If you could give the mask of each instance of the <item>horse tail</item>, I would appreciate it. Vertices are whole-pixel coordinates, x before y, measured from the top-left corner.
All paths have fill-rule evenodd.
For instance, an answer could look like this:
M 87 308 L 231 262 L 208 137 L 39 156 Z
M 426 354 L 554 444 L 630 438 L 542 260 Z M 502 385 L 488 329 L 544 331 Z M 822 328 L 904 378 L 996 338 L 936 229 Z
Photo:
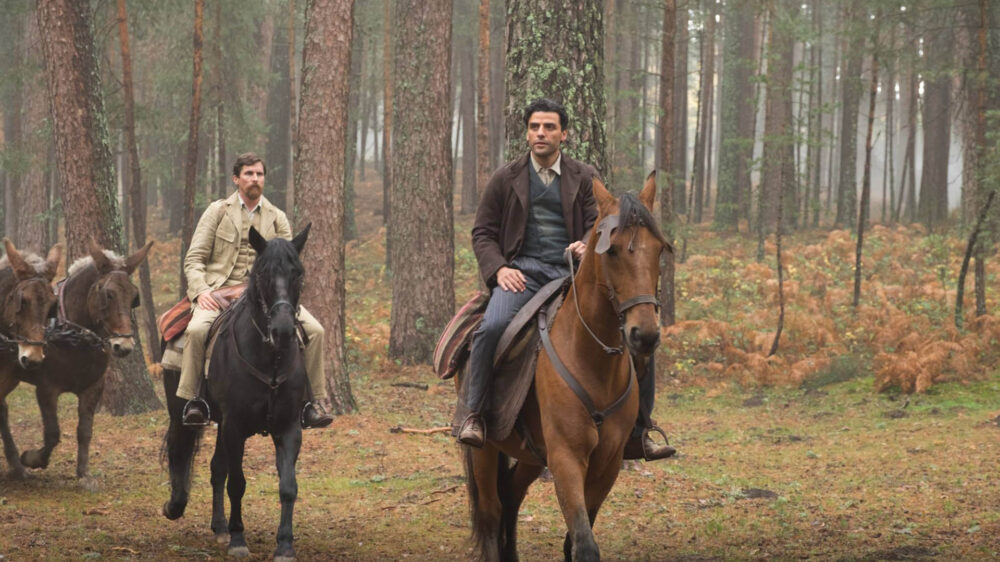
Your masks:
M 194 458 L 198 452 L 203 430 L 183 426 L 181 421 L 183 408 L 185 401 L 175 395 L 180 375 L 179 371 L 170 369 L 163 372 L 163 377 L 170 422 L 161 447 L 160 459 L 161 463 L 166 462 L 170 473 L 171 495 L 170 499 L 163 507 L 163 513 L 169 520 L 177 519 L 183 515 L 189 496 Z
M 509 532 L 507 521 L 511 515 L 506 513 L 512 501 L 513 491 L 512 470 L 509 457 L 502 452 L 497 452 L 496 483 L 496 490 L 501 506 L 483 506 L 483 498 L 475 478 L 476 469 L 472 447 L 463 447 L 463 454 L 472 529 L 471 540 L 478 559 L 491 562 L 498 559 L 503 548 L 507 543 Z M 515 512 L 512 517 L 517 518 Z

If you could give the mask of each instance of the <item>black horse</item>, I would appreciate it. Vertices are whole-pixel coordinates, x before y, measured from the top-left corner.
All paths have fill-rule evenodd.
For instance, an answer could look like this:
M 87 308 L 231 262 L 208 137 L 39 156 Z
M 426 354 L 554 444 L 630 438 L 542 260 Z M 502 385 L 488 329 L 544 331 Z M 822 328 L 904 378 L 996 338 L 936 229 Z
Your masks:
M 219 543 L 228 542 L 228 555 L 249 556 L 244 534 L 241 504 L 246 485 L 242 465 L 246 440 L 255 433 L 270 434 L 275 445 L 281 507 L 281 518 L 277 535 L 276 561 L 294 559 L 292 527 L 293 508 L 297 493 L 295 469 L 302 436 L 299 415 L 307 384 L 303 356 L 295 318 L 305 272 L 299 257 L 307 238 L 310 224 L 292 240 L 276 239 L 266 242 L 252 226 L 248 240 L 257 253 L 246 291 L 221 318 L 217 339 L 211 354 L 207 386 L 207 396 L 213 420 L 219 423 L 215 452 L 211 461 L 211 483 L 213 491 L 213 511 L 211 527 Z M 201 430 L 181 425 L 182 413 L 185 401 L 175 395 L 179 377 L 178 371 L 164 372 L 164 383 L 170 416 L 166 445 L 171 485 L 171 498 L 162 509 L 167 519 L 177 519 L 183 515 L 189 496 L 192 463 Z M 223 485 L 227 485 L 231 511 L 227 528 L 223 492 Z

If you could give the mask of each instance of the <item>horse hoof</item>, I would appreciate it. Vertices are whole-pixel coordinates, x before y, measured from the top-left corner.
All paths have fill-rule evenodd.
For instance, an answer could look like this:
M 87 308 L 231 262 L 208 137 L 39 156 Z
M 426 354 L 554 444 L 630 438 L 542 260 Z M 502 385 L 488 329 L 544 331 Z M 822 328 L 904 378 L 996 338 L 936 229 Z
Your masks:
M 228 544 L 230 540 L 230 536 L 228 532 L 223 532 L 215 534 L 215 541 L 219 544 Z
M 184 513 L 185 505 L 181 504 L 176 504 L 169 501 L 164 503 L 162 510 L 163 515 L 169 520 L 175 520 L 181 517 Z
M 41 468 L 43 469 L 47 467 L 47 463 L 43 462 L 40 452 L 36 450 L 26 451 L 21 454 L 21 464 L 30 468 Z
M 29 472 L 22 466 L 18 466 L 20 467 L 12 468 L 8 473 L 8 478 L 12 480 L 18 480 L 23 481 L 29 479 L 31 476 Z
M 229 547 L 227 553 L 230 556 L 241 558 L 249 557 L 250 552 L 247 546 L 239 546 L 235 547 Z
M 81 488 L 86 491 L 92 493 L 98 492 L 100 487 L 98 481 L 93 477 L 91 476 L 79 477 L 78 483 Z

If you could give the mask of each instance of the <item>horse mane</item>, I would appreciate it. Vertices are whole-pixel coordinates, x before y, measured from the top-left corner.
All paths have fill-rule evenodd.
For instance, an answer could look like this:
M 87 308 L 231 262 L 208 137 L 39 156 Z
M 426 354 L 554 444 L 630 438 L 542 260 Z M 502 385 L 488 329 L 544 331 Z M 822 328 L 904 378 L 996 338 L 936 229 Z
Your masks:
M 258 279 L 274 279 L 277 273 L 286 271 L 288 263 L 299 263 L 299 267 L 303 267 L 298 254 L 291 242 L 280 237 L 269 241 L 264 253 L 257 256 L 253 264 L 249 279 L 246 293 L 255 294 L 251 289 L 256 290 Z
M 71 276 L 93 264 L 93 256 L 87 255 L 76 260 L 71 264 L 67 271 L 67 277 Z M 110 250 L 104 248 L 103 252 L 111 262 L 115 269 L 124 269 L 126 265 L 126 262 L 125 258 Z
M 34 253 L 29 251 L 22 251 L 20 254 L 22 258 L 29 266 L 33 268 L 36 273 L 40 275 L 45 275 L 47 272 L 47 265 L 45 259 Z M 6 255 L 2 258 L 0 258 L 0 270 L 10 267 L 9 259 Z
M 656 238 L 664 244 L 669 246 L 669 243 L 663 235 L 659 227 L 658 222 L 650 211 L 633 193 L 629 192 L 622 195 L 619 200 L 619 228 L 622 229 L 632 226 L 643 226 L 649 230 Z

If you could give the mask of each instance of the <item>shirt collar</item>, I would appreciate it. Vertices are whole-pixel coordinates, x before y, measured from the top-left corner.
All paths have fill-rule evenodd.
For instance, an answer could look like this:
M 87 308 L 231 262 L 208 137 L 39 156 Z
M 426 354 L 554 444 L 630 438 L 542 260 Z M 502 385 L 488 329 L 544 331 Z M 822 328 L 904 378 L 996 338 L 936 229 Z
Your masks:
M 559 154 L 553 165 L 548 168 L 551 171 L 557 176 L 561 176 L 561 150 Z M 535 158 L 534 154 L 530 154 L 530 159 L 533 167 L 537 174 L 542 168 Z

